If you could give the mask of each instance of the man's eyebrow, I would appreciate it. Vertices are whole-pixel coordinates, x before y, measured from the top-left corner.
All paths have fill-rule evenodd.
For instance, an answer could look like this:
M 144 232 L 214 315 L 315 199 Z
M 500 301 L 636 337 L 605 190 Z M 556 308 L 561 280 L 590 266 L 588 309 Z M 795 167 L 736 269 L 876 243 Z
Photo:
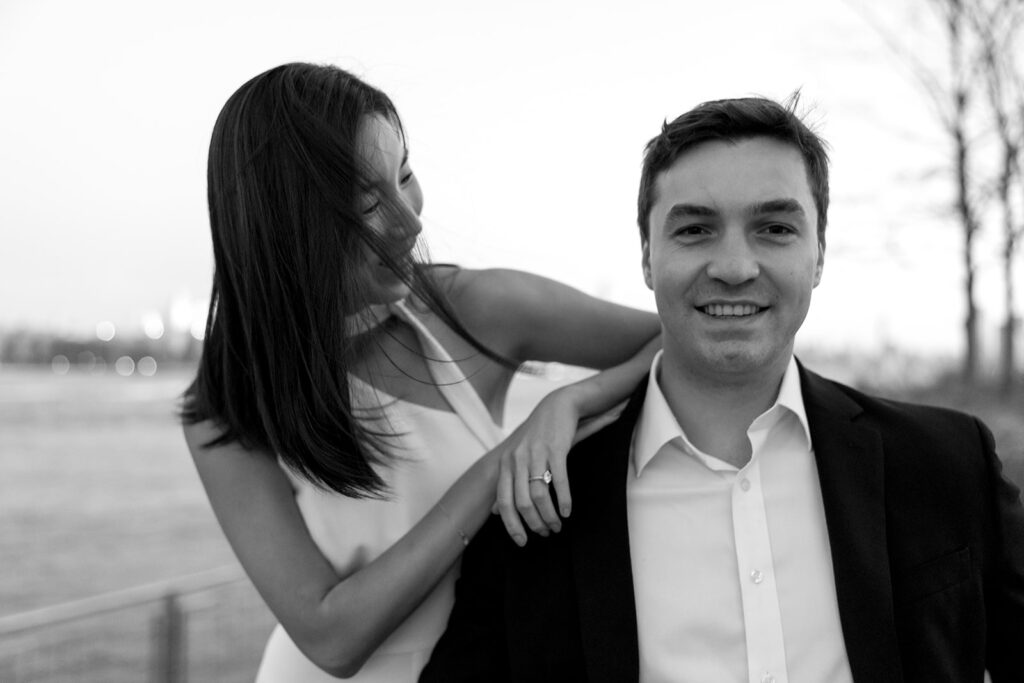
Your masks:
M 790 198 L 779 198 L 756 203 L 750 206 L 746 209 L 746 213 L 751 216 L 778 213 L 790 213 L 794 214 L 805 215 L 805 212 L 802 206 L 796 199 Z
M 671 207 L 666 217 L 666 222 L 689 217 L 713 217 L 719 215 L 716 210 L 708 206 L 686 203 L 678 203 Z

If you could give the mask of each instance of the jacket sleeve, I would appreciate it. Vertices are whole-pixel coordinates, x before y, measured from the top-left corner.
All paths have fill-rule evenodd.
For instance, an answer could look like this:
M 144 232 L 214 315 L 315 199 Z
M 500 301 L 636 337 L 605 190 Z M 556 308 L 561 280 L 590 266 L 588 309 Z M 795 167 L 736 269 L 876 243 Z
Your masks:
M 995 451 L 993 437 L 987 428 L 978 422 L 992 481 L 993 509 L 992 539 L 993 547 L 993 562 L 989 572 L 985 590 L 988 633 L 986 659 L 986 665 L 993 683 L 1018 683 L 1024 680 L 1024 658 L 1021 651 L 1024 646 L 1024 507 L 1021 502 L 1020 491 L 1002 475 L 1002 465 Z
M 500 518 L 492 516 L 466 549 L 462 559 L 461 575 L 456 584 L 454 605 L 446 630 L 434 648 L 431 658 L 420 677 L 420 683 L 497 682 L 510 681 L 507 649 L 504 598 L 505 575 L 504 546 L 512 543 L 500 522 Z

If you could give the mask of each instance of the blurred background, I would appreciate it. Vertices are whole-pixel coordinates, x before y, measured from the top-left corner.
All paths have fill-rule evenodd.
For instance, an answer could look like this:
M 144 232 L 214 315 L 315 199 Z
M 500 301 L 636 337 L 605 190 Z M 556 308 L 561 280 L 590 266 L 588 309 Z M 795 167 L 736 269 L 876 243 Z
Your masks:
M 205 200 L 205 159 L 212 123 L 227 97 L 247 79 L 282 62 L 309 61 L 341 65 L 390 94 L 404 119 L 413 164 L 425 192 L 425 241 L 435 261 L 532 270 L 621 303 L 654 309 L 641 278 L 635 203 L 642 149 L 663 123 L 704 100 L 757 94 L 782 99 L 799 89 L 806 118 L 831 143 L 832 192 L 825 274 L 798 340 L 798 354 L 812 369 L 893 397 L 943 404 L 980 414 L 993 429 L 1010 478 L 1024 484 L 1024 348 L 1019 329 L 1022 276 L 1024 81 L 1020 0 L 746 0 L 520 1 L 181 1 L 172 5 L 111 0 L 0 0 L 0 680 L 250 680 L 271 621 L 238 571 L 208 507 L 173 415 L 201 348 L 212 268 Z M 519 382 L 509 410 L 519 417 L 565 370 Z

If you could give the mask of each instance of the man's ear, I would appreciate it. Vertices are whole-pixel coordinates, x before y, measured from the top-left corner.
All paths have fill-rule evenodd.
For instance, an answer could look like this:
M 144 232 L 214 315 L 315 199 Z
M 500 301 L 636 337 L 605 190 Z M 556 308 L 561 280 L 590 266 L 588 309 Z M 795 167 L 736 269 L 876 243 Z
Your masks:
M 650 244 L 649 239 L 642 239 L 642 269 L 645 283 L 648 288 L 653 291 L 653 280 L 651 272 L 650 259 Z
M 817 287 L 821 280 L 825 257 L 825 245 L 823 241 L 819 239 L 818 244 L 818 256 L 815 271 L 813 286 Z

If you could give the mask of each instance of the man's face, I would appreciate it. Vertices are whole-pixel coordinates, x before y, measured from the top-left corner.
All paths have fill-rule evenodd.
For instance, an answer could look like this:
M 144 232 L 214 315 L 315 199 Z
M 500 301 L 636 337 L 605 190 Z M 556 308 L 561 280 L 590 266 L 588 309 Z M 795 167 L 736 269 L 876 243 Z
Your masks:
M 655 180 L 656 198 L 648 218 L 649 234 L 643 246 L 643 266 L 646 285 L 653 290 L 665 333 L 663 340 L 666 365 L 692 375 L 724 381 L 785 369 L 792 351 L 794 338 L 806 315 L 813 290 L 820 280 L 824 256 L 816 235 L 817 215 L 802 157 L 795 147 L 770 138 L 756 137 L 733 143 L 713 140 L 690 149 Z

